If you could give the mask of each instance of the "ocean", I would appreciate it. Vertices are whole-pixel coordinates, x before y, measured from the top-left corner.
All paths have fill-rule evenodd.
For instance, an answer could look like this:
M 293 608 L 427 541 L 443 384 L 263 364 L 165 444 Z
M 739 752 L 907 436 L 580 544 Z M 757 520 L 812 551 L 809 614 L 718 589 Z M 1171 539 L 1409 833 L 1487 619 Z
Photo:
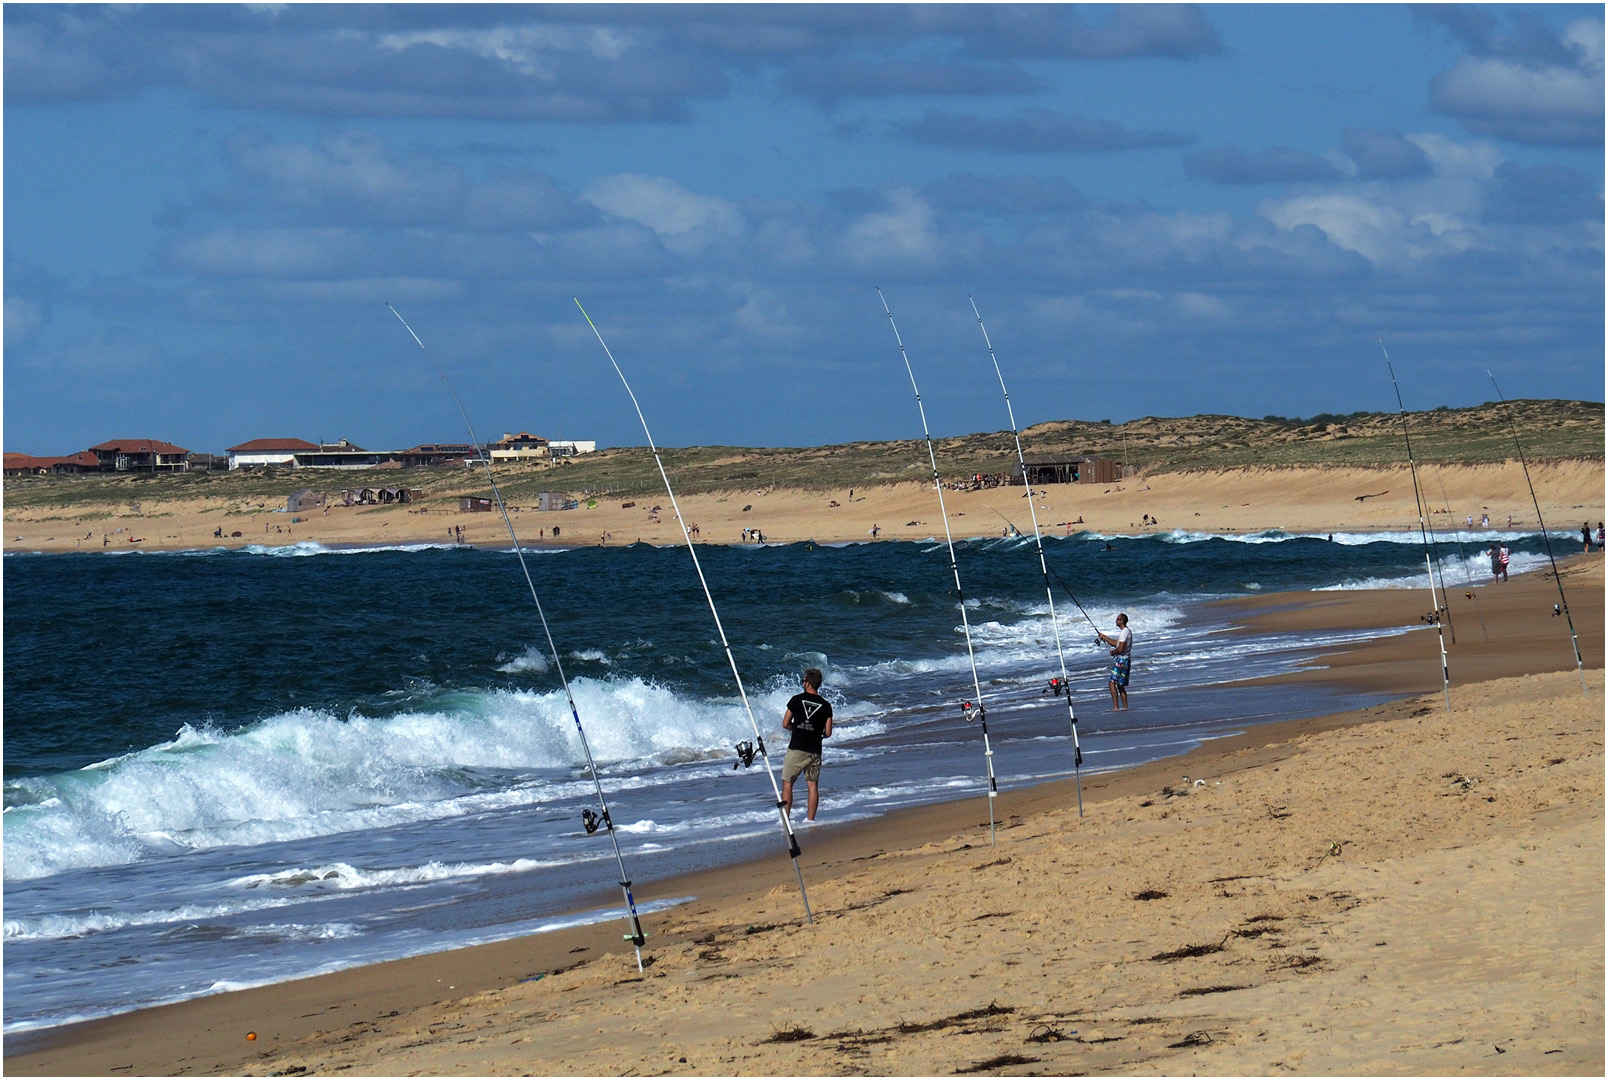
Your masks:
M 585 921 L 622 918 L 607 833 L 586 834 L 581 811 L 597 806 L 567 704 L 513 551 L 432 545 L 341 549 L 304 545 L 164 553 L 7 554 L 4 560 L 4 1030 L 9 1033 Z M 777 769 L 785 743 L 778 721 L 804 667 L 821 667 L 837 717 L 822 779 L 822 823 L 843 823 L 930 801 L 984 797 L 981 738 L 958 704 L 975 696 L 943 541 L 699 548 L 733 653 Z M 786 858 L 763 767 L 737 768 L 733 745 L 753 735 L 685 548 L 640 545 L 527 552 L 636 888 L 679 872 L 758 857 Z M 1233 637 L 1207 600 L 1294 589 L 1427 586 L 1417 533 L 1223 536 L 1177 532 L 1141 537 L 1078 534 L 1045 540 L 1050 564 L 1104 630 L 1125 610 L 1135 634 L 1131 713 L 1110 713 L 1104 648 L 1059 586 L 1055 598 L 1089 775 L 1172 755 L 1254 724 L 1365 706 L 1383 697 L 1302 686 L 1242 687 L 1231 682 L 1284 670 L 1359 633 Z M 1042 691 L 1058 669 L 1033 539 L 989 537 L 956 543 L 1002 791 L 1073 774 L 1065 705 Z M 1541 535 L 1480 531 L 1446 536 L 1441 549 L 1449 587 L 1489 580 L 1483 548 L 1497 538 L 1513 547 L 1513 573 L 1545 563 Z M 650 936 L 654 913 L 675 897 L 642 908 Z

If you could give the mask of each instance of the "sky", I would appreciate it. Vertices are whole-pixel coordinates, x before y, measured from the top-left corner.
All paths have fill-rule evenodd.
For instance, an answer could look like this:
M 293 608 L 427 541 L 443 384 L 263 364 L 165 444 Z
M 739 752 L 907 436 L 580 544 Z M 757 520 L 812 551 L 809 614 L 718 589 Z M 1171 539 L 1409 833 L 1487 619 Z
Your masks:
M 580 297 L 630 379 L 659 445 L 793 446 L 921 436 L 914 395 L 875 289 L 883 289 L 905 342 L 934 436 L 1006 429 L 1009 418 L 967 296 L 977 300 L 1021 424 L 1212 413 L 1297 416 L 1395 407 L 1382 340 L 1411 409 L 1491 401 L 1490 368 L 1507 396 L 1604 400 L 1604 10 L 1602 6 L 1028 6 L 4 5 L 4 449 L 64 455 L 109 438 L 154 437 L 210 453 L 256 438 L 293 437 L 390 449 L 466 437 L 451 394 L 385 304 L 394 304 L 430 348 L 483 438 L 514 431 L 642 446 L 635 411 L 571 297 Z

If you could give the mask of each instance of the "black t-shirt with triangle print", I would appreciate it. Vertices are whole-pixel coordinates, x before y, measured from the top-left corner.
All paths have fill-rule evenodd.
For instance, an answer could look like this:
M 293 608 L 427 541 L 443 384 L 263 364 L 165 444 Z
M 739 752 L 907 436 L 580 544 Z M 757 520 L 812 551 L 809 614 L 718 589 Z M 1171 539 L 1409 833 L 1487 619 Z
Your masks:
M 822 741 L 826 723 L 833 716 L 832 707 L 828 701 L 817 694 L 801 693 L 796 695 L 788 702 L 787 709 L 792 719 L 791 740 L 788 748 L 814 754 L 822 753 Z

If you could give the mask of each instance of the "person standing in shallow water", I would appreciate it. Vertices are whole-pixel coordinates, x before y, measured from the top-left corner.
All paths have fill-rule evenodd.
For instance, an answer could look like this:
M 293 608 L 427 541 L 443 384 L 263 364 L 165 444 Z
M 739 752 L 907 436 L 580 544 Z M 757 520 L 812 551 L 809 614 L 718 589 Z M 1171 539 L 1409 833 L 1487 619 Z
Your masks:
M 815 821 L 819 799 L 819 780 L 822 758 L 822 741 L 833 733 L 833 707 L 819 692 L 823 677 L 820 669 L 810 668 L 802 676 L 803 692 L 795 695 L 789 700 L 781 725 L 793 733 L 783 761 L 782 804 L 789 817 L 792 809 L 794 784 L 801 773 L 804 777 L 808 788 L 806 818 Z
M 1109 683 L 1113 711 L 1128 710 L 1127 690 L 1131 668 L 1132 631 L 1128 627 L 1128 617 L 1124 612 L 1116 616 L 1117 633 L 1113 637 L 1097 630 L 1098 637 L 1105 643 L 1111 646 L 1112 666 Z

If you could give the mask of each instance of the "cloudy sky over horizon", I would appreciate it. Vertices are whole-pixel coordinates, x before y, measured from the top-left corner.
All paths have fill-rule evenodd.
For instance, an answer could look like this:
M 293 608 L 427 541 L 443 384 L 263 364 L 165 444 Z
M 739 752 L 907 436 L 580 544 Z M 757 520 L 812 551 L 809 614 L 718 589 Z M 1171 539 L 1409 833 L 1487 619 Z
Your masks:
M 5 449 L 61 455 L 110 437 L 153 436 L 210 452 L 257 437 L 344 438 L 380 449 L 462 437 L 456 412 L 432 370 L 383 305 L 396 304 L 447 370 L 483 437 L 519 429 L 622 446 L 643 442 L 628 401 L 570 297 L 580 295 L 633 382 L 661 444 L 793 445 L 920 436 L 919 417 L 874 287 L 884 289 L 914 362 L 935 435 L 1005 428 L 1006 413 L 966 296 L 977 297 L 1022 422 L 1210 413 L 1303 415 L 1395 406 L 1375 337 L 1390 349 L 1410 409 L 1490 400 L 1489 366 L 1509 396 L 1604 399 L 1604 23 L 1602 6 L 867 6 L 184 5 L 4 7 Z

